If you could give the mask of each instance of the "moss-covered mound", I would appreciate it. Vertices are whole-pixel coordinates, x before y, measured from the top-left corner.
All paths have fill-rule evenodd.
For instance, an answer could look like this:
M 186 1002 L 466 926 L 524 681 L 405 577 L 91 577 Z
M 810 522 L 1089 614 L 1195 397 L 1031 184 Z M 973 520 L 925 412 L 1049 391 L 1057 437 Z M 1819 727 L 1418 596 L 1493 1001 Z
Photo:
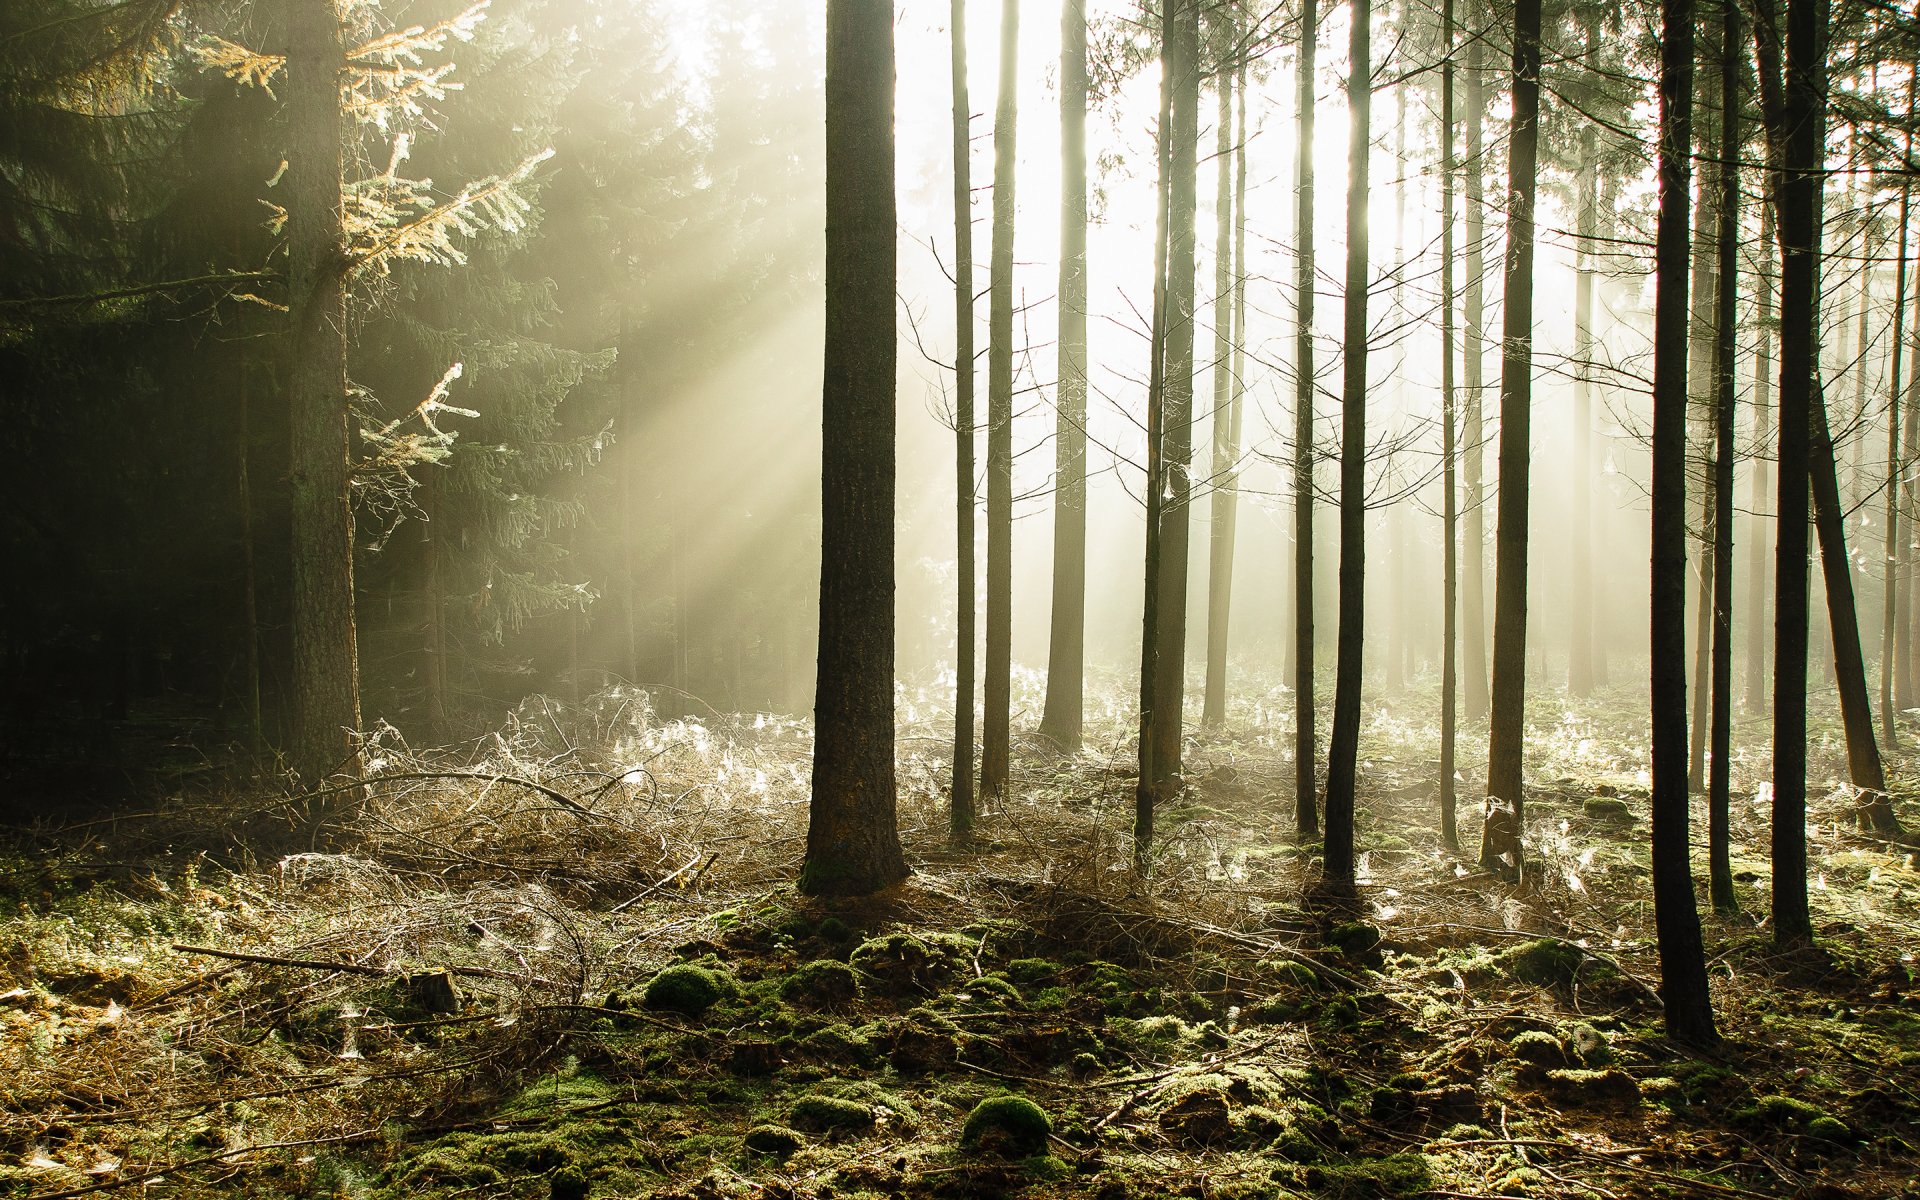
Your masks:
M 959 1145 L 966 1149 L 1001 1153 L 1011 1157 L 1022 1157 L 1039 1153 L 1044 1149 L 1052 1132 L 1052 1122 L 1046 1112 L 1031 1100 L 1014 1094 L 1001 1094 L 981 1101 L 970 1113 L 963 1127 Z
M 662 970 L 649 981 L 643 995 L 643 1003 L 648 1009 L 674 1012 L 697 1018 L 732 991 L 730 981 L 721 973 L 693 964 L 679 964 Z

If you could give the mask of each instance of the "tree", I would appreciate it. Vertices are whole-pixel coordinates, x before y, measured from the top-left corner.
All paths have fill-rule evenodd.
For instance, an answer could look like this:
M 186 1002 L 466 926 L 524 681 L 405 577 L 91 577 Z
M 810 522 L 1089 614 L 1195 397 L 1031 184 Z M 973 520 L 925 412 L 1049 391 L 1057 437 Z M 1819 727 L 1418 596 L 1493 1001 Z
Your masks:
M 1302 0 L 1296 73 L 1297 101 L 1296 171 L 1294 417 L 1292 447 L 1292 496 L 1294 512 L 1294 688 L 1295 822 L 1297 834 L 1303 841 L 1319 833 L 1316 767 L 1318 752 L 1315 726 L 1314 511 L 1314 456 L 1313 435 L 1315 375 L 1313 335 L 1316 265 L 1314 245 L 1315 185 L 1313 158 L 1316 94 L 1317 0 Z
M 1439 772 L 1439 832 L 1444 847 L 1459 850 L 1456 811 L 1456 761 L 1458 690 L 1458 599 L 1459 577 L 1456 405 L 1454 362 L 1455 345 L 1454 218 L 1457 166 L 1454 156 L 1455 69 L 1452 61 L 1455 41 L 1455 0 L 1443 0 L 1441 56 L 1441 253 L 1440 276 L 1443 533 L 1442 593 L 1443 627 Z
M 1756 281 L 1755 358 L 1753 397 L 1753 441 L 1750 451 L 1752 463 L 1750 519 L 1747 619 L 1748 635 L 1744 691 L 1747 709 L 1761 711 L 1767 706 L 1766 639 L 1763 623 L 1767 612 L 1766 515 L 1771 502 L 1769 481 L 1768 424 L 1771 405 L 1774 283 L 1772 266 L 1775 249 L 1774 205 L 1770 196 L 1762 203 L 1761 238 L 1754 248 L 1759 261 Z
M 1077 750 L 1082 738 L 1087 554 L 1087 225 L 1088 221 L 1086 139 L 1088 97 L 1087 26 L 1083 0 L 1063 0 L 1060 79 L 1062 140 L 1061 256 L 1058 287 L 1058 342 L 1055 512 L 1052 598 L 1046 698 L 1040 732 L 1066 750 Z
M 826 336 L 824 353 L 820 623 L 812 787 L 806 855 L 799 878 L 803 894 L 868 895 L 908 875 L 897 834 L 894 742 L 894 580 L 896 289 L 893 6 L 890 0 L 829 0 L 827 45 Z
M 975 569 L 975 430 L 974 269 L 971 201 L 971 108 L 968 95 L 964 0 L 951 0 L 950 40 L 951 44 L 953 192 L 955 245 L 956 401 L 955 405 L 957 594 L 955 719 L 950 826 L 955 838 L 969 836 L 975 815 L 974 728 L 976 596 Z
M 1487 32 L 1480 0 L 1469 0 L 1468 17 L 1471 28 L 1466 39 L 1464 116 L 1465 174 L 1465 246 L 1463 312 L 1463 387 L 1465 398 L 1461 438 L 1463 451 L 1465 572 L 1462 582 L 1462 653 L 1467 664 L 1463 687 L 1467 722 L 1481 723 L 1488 715 L 1489 689 L 1484 592 L 1485 559 L 1484 422 L 1485 314 L 1485 198 L 1486 146 L 1483 134 Z
M 1012 568 L 1013 271 L 1014 263 L 1019 0 L 1002 0 L 999 74 L 994 133 L 995 156 L 990 250 L 987 457 L 987 583 L 983 755 L 979 788 L 986 796 L 999 797 L 1007 786 L 1010 770 L 1011 706 Z
M 1730 860 L 1733 536 L 1734 439 L 1736 398 L 1738 243 L 1741 214 L 1740 32 L 1738 7 L 1730 1 L 1722 4 L 1719 90 L 1723 105 L 1719 146 L 1718 245 L 1714 391 L 1716 407 L 1713 497 L 1711 723 L 1708 779 L 1710 891 L 1715 910 L 1726 914 L 1737 910 Z
M 1213 322 L 1214 338 L 1212 371 L 1213 403 L 1210 418 L 1212 449 L 1206 669 L 1202 725 L 1217 729 L 1225 723 L 1226 710 L 1229 628 L 1238 497 L 1236 473 L 1241 425 L 1241 384 L 1235 362 L 1245 331 L 1236 325 L 1236 308 L 1244 302 L 1244 276 L 1236 267 L 1236 246 L 1244 242 L 1244 212 L 1236 207 L 1235 166 L 1244 180 L 1244 130 L 1236 138 L 1234 113 L 1235 75 L 1231 61 L 1237 54 L 1238 31 L 1230 9 L 1222 9 L 1215 17 L 1216 109 L 1216 172 Z M 1244 108 L 1244 88 L 1239 93 Z
M 1597 153 L 1593 125 L 1587 124 L 1580 132 L 1576 206 L 1579 237 L 1576 256 L 1574 335 L 1575 373 L 1574 390 L 1575 468 L 1573 472 L 1573 559 L 1569 591 L 1570 635 L 1568 691 L 1579 698 L 1591 695 L 1595 683 L 1594 570 L 1592 503 L 1594 483 L 1592 362 L 1595 354 L 1592 329 L 1595 280 L 1593 266 L 1597 241 Z M 1598 36 L 1589 32 L 1589 51 Z
M 1522 776 L 1527 599 L 1534 227 L 1539 100 L 1541 0 L 1517 0 L 1514 20 L 1512 121 L 1509 142 L 1509 203 L 1502 361 L 1494 645 L 1487 786 L 1487 818 L 1480 859 L 1487 868 L 1521 872 L 1524 807 Z
M 1364 644 L 1367 371 L 1369 347 L 1367 305 L 1370 280 L 1367 217 L 1371 131 L 1371 0 L 1353 0 L 1347 93 L 1349 108 L 1347 239 L 1343 332 L 1342 450 L 1341 455 L 1339 603 L 1335 696 L 1327 774 L 1323 882 L 1337 888 L 1351 887 L 1354 877 L 1354 820 Z

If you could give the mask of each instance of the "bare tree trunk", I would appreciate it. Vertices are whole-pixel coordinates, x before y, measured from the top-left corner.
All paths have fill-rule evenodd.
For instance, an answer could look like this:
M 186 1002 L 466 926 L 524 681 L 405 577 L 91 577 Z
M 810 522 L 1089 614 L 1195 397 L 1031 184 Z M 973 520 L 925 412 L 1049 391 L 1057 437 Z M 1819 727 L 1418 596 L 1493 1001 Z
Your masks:
M 290 0 L 286 84 L 288 137 L 293 149 L 285 186 L 292 342 L 289 390 L 292 407 L 290 452 L 294 722 L 290 764 L 302 783 L 315 787 L 336 773 L 359 774 L 353 736 L 360 726 L 353 570 L 354 538 L 350 502 L 346 359 L 346 277 L 348 257 L 341 182 L 344 146 L 338 79 L 344 63 L 343 33 L 330 0 Z
M 1294 556 L 1294 645 L 1296 832 L 1303 841 L 1319 833 L 1316 732 L 1314 538 L 1314 457 L 1313 436 L 1315 375 L 1313 333 L 1316 268 L 1314 243 L 1315 185 L 1313 158 L 1316 95 L 1315 91 L 1318 25 L 1317 0 L 1301 0 L 1299 49 L 1297 57 L 1295 279 L 1295 402 L 1293 448 Z
M 253 525 L 253 501 L 250 477 L 251 438 L 250 428 L 251 382 L 250 360 L 243 355 L 237 365 L 239 398 L 237 426 L 237 493 L 242 571 L 242 615 L 246 681 L 249 750 L 256 756 L 265 752 L 265 739 L 262 706 L 262 675 L 259 631 L 256 550 Z
M 950 0 L 953 190 L 955 249 L 956 402 L 955 406 L 957 595 L 956 600 L 956 681 L 950 831 L 959 840 L 970 836 L 975 818 L 975 771 L 974 767 L 976 612 L 975 517 L 975 321 L 971 178 L 971 108 L 968 90 L 965 27 L 966 0 Z
M 1594 686 L 1594 564 L 1592 502 L 1594 480 L 1592 359 L 1594 355 L 1592 316 L 1594 292 L 1593 258 L 1597 227 L 1597 168 L 1594 130 L 1590 124 L 1582 129 L 1577 180 L 1579 239 L 1576 255 L 1576 281 L 1574 331 L 1576 374 L 1574 385 L 1575 461 L 1573 476 L 1573 559 L 1568 598 L 1571 621 L 1568 678 L 1569 693 L 1577 697 L 1591 696 Z
M 1678 1042 L 1708 1046 L 1717 1040 L 1709 1000 L 1702 937 L 1689 866 L 1684 642 L 1687 452 L 1686 442 L 1688 329 L 1688 188 L 1693 52 L 1692 0 L 1663 0 L 1655 337 L 1651 579 L 1652 823 L 1655 910 L 1662 976 L 1661 994 L 1667 1030 Z
M 1723 101 L 1719 151 L 1718 248 L 1714 390 L 1716 399 L 1714 477 L 1711 702 L 1710 757 L 1708 773 L 1710 892 L 1715 910 L 1726 914 L 1737 910 L 1730 860 L 1731 740 L 1734 437 L 1736 416 L 1738 233 L 1740 226 L 1740 51 L 1739 14 L 1736 4 L 1723 0 L 1721 20 L 1720 91 Z
M 891 0 L 829 0 L 827 20 L 826 119 L 826 328 L 824 354 L 820 621 L 812 787 L 807 846 L 798 886 L 808 895 L 865 895 L 883 889 L 908 875 L 897 835 L 894 734 L 894 565 L 896 349 L 896 245 L 893 6 Z
M 1457 604 L 1459 583 L 1455 360 L 1454 214 L 1457 170 L 1454 140 L 1454 0 L 1442 0 L 1441 165 L 1441 339 L 1442 343 L 1441 388 L 1443 447 L 1443 585 L 1442 662 L 1439 781 L 1440 839 L 1449 850 L 1459 850 L 1456 809 L 1457 677 Z
M 1509 219 L 1504 301 L 1494 646 L 1487 787 L 1487 817 L 1480 856 L 1484 867 L 1522 872 L 1524 815 L 1522 768 L 1527 618 L 1528 531 L 1535 193 L 1540 79 L 1541 0 L 1516 0 L 1514 33 L 1512 122 L 1509 140 Z
M 1771 393 L 1773 385 L 1773 324 L 1774 282 L 1772 269 L 1776 245 L 1773 201 L 1769 198 L 1762 203 L 1762 232 L 1756 250 L 1759 260 L 1755 330 L 1754 437 L 1751 454 L 1753 464 L 1748 592 L 1748 644 L 1745 691 L 1747 709 L 1764 712 L 1768 703 L 1766 622 L 1768 582 L 1768 509 L 1772 503 L 1769 474 Z
M 1696 600 L 1693 610 L 1692 718 L 1688 777 L 1692 791 L 1703 794 L 1707 789 L 1705 765 L 1711 692 L 1710 681 L 1712 636 L 1714 515 L 1716 511 L 1712 454 L 1717 443 L 1715 365 L 1718 244 L 1722 239 L 1717 220 L 1718 170 L 1715 132 L 1720 104 L 1716 74 L 1709 74 L 1709 86 L 1697 90 L 1694 134 L 1701 163 L 1694 213 L 1689 360 L 1689 395 L 1703 434 L 1695 449 L 1702 482 L 1699 531 L 1695 549 Z
M 1341 888 L 1352 886 L 1355 871 L 1354 834 L 1364 641 L 1367 369 L 1369 348 L 1367 313 L 1370 282 L 1368 212 L 1371 133 L 1371 0 L 1353 0 L 1350 22 L 1348 194 L 1347 199 L 1347 248 L 1344 299 L 1342 429 L 1340 508 L 1339 629 L 1336 647 L 1336 689 L 1328 762 L 1323 865 L 1323 882 Z
M 1227 60 L 1234 52 L 1235 30 L 1229 18 L 1218 21 L 1216 144 L 1216 216 L 1214 316 L 1213 406 L 1210 421 L 1212 448 L 1206 677 L 1203 704 L 1202 726 L 1218 730 L 1225 723 L 1234 541 L 1238 497 L 1235 465 L 1238 455 L 1238 380 L 1232 368 L 1234 349 L 1243 334 L 1235 327 L 1234 236 L 1239 217 L 1234 206 L 1233 174 L 1235 161 L 1234 88 Z
M 1483 130 L 1486 61 L 1484 0 L 1469 0 L 1469 29 L 1465 49 L 1465 269 L 1463 337 L 1463 382 L 1465 394 L 1462 435 L 1465 502 L 1463 545 L 1465 568 L 1462 584 L 1462 654 L 1465 660 L 1463 695 L 1466 721 L 1471 725 L 1486 721 L 1489 710 L 1489 684 L 1484 591 L 1485 564 L 1484 414 L 1485 321 L 1485 210 L 1484 179 L 1486 152 Z
M 1883 732 L 1889 750 L 1898 746 L 1895 676 L 1898 658 L 1897 635 L 1902 616 L 1900 594 L 1903 559 L 1899 495 L 1903 461 L 1901 439 L 1901 375 L 1905 346 L 1906 286 L 1911 198 L 1911 183 L 1903 176 L 1899 206 L 1891 358 L 1887 382 L 1888 416 L 1887 486 L 1884 507 L 1884 573 L 1880 675 L 1880 703 Z M 1918 79 L 1910 73 L 1907 109 L 1913 111 Z M 1912 159 L 1912 129 L 1905 134 L 1905 158 Z
M 1087 548 L 1087 221 L 1086 123 L 1088 98 L 1087 35 L 1084 0 L 1063 0 L 1060 79 L 1062 142 L 1061 254 L 1058 285 L 1058 358 L 1054 554 L 1047 690 L 1040 732 L 1066 751 L 1078 750 L 1082 739 Z
M 1162 516 L 1159 641 L 1154 718 L 1156 784 L 1164 788 L 1176 786 L 1183 769 L 1183 719 L 1191 527 L 1196 291 L 1199 68 L 1199 0 L 1184 0 L 1170 7 L 1166 56 L 1175 86 L 1170 114 L 1171 154 L 1169 177 L 1167 319 L 1163 352 L 1166 361 L 1163 382 L 1166 421 L 1163 450 L 1168 494 Z
M 1018 53 L 1018 0 L 1002 0 L 999 79 L 994 132 L 995 157 L 990 258 L 987 465 L 987 576 L 983 751 L 979 790 L 988 797 L 1001 797 L 1009 781 L 1011 732 L 1013 313 Z

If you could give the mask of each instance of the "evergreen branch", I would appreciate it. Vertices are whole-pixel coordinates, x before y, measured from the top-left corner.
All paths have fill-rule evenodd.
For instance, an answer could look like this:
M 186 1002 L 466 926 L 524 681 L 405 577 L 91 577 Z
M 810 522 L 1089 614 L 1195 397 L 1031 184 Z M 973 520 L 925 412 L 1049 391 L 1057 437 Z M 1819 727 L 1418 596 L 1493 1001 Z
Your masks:
M 0 311 L 24 309 L 38 307 L 61 307 L 99 303 L 119 299 L 134 298 L 214 284 L 277 282 L 284 278 L 278 271 L 220 273 L 91 292 L 45 297 L 0 298 Z

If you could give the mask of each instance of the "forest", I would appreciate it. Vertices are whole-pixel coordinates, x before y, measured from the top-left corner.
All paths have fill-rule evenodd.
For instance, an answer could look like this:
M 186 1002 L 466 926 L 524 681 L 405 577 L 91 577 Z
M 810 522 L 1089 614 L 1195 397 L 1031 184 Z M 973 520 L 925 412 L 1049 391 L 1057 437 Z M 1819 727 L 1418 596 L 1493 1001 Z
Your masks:
M 12 566 L 0 581 L 0 1199 L 810 1200 L 1434 1198 L 1920 1200 L 1920 14 L 1907 0 L 124 0 L 120 0 L 0 1 L 0 522 Z

